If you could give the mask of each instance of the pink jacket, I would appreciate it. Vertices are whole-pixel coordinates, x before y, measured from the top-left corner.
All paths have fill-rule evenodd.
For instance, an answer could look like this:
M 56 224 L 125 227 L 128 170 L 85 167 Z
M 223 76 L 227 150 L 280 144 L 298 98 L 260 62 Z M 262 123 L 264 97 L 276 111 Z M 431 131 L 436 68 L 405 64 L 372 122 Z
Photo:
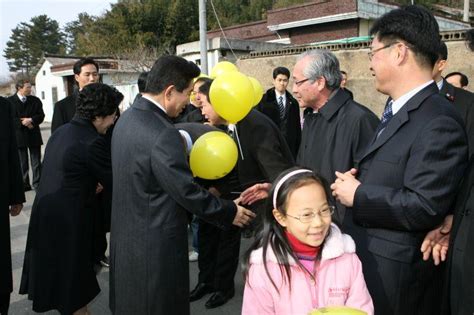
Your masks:
M 290 293 L 287 279 L 282 277 L 275 255 L 270 247 L 267 252 L 267 268 L 279 290 L 275 289 L 267 275 L 263 265 L 262 248 L 253 251 L 250 260 L 249 276 L 245 286 L 243 301 L 242 314 L 253 314 L 257 315 L 272 314 L 288 315 L 307 314 L 314 309 L 326 306 L 347 306 L 361 309 L 370 315 L 374 313 L 372 300 L 367 289 L 362 270 L 361 262 L 355 253 L 355 244 L 350 236 L 342 233 L 338 227 L 332 224 L 330 233 L 323 248 L 321 260 L 316 267 L 316 282 L 289 257 L 291 268 L 291 291 Z

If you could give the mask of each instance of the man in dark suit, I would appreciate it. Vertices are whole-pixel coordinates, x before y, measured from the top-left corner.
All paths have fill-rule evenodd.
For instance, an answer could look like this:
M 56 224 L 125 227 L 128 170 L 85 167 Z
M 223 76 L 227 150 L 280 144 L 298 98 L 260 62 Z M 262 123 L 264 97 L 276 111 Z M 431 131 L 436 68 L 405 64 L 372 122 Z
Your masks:
M 376 314 L 440 314 L 442 271 L 431 262 L 424 261 L 420 248 L 426 233 L 440 224 L 452 206 L 457 188 L 467 163 L 467 141 L 462 120 L 450 102 L 442 97 L 432 78 L 432 69 L 438 57 L 438 48 L 440 44 L 438 24 L 432 14 L 426 9 L 416 6 L 407 6 L 387 13 L 374 23 L 370 33 L 375 35 L 369 56 L 377 90 L 390 96 L 392 101 L 387 103 L 381 122 L 371 143 L 359 162 L 358 167 L 344 173 L 337 173 L 337 179 L 331 186 L 335 197 L 348 208 L 344 222 L 344 229 L 354 238 L 368 288 L 373 300 Z
M 99 74 L 99 65 L 92 58 L 81 58 L 74 64 L 73 68 L 74 78 L 78 85 L 78 91 L 82 90 L 82 88 L 88 84 L 99 82 L 100 77 Z M 77 89 L 72 94 L 59 101 L 55 104 L 51 126 L 51 132 L 53 132 L 59 127 L 71 121 L 76 111 L 76 103 Z
M 448 74 L 447 74 L 445 78 L 448 82 L 454 86 L 459 88 L 466 89 L 469 82 L 468 77 L 464 74 L 460 72 L 452 72 Z
M 433 69 L 433 78 L 437 84 L 440 91 L 440 94 L 447 98 L 454 106 L 461 116 L 465 124 L 469 147 L 469 155 L 472 155 L 474 151 L 474 94 L 466 90 L 451 85 L 446 79 L 442 77 L 442 72 L 446 66 L 448 57 L 448 52 L 446 44 L 442 41 L 439 52 L 439 57 Z
M 351 99 L 354 99 L 352 91 L 349 90 L 346 86 L 348 79 L 348 75 L 346 71 L 341 70 L 340 72 L 342 77 L 340 85 L 340 88 L 347 92 L 350 95 Z
M 18 149 L 20 157 L 20 163 L 23 175 L 24 188 L 25 192 L 31 190 L 31 186 L 37 190 L 40 180 L 41 172 L 41 146 L 43 143 L 39 126 L 43 121 L 45 116 L 43 110 L 41 100 L 35 96 L 31 95 L 31 85 L 29 81 L 25 80 L 19 80 L 16 84 L 17 93 L 8 98 L 13 107 L 12 113 L 15 127 Z M 29 172 L 28 153 L 29 153 L 33 175 L 32 185 L 30 185 Z
M 293 72 L 294 85 L 293 92 L 302 107 L 306 108 L 302 139 L 297 159 L 297 165 L 309 168 L 321 174 L 331 183 L 335 180 L 335 171 L 354 167 L 369 143 L 379 122 L 378 118 L 367 108 L 355 102 L 345 90 L 340 88 L 341 76 L 339 69 L 339 62 L 333 53 L 326 50 L 312 50 L 299 56 Z M 341 223 L 346 208 L 338 203 L 336 217 Z
M 199 68 L 194 64 L 176 56 L 163 56 L 156 61 L 148 76 L 146 90 L 142 97 L 121 115 L 114 130 L 112 144 L 113 195 L 112 208 L 111 241 L 110 304 L 113 314 L 189 314 L 189 273 L 187 247 L 187 210 L 222 228 L 229 228 L 232 224 L 242 227 L 254 216 L 252 212 L 232 202 L 215 197 L 195 183 L 187 161 L 186 153 L 181 136 L 169 117 L 176 117 L 189 100 L 193 78 L 199 76 Z
M 19 214 L 25 201 L 23 189 L 23 184 L 16 141 L 14 124 L 11 118 L 11 104 L 4 98 L 0 96 L 0 195 L 0 291 L 0 314 L 4 315 L 8 313 L 10 298 L 10 294 L 13 289 L 11 252 L 10 231 L 10 225 L 9 216 L 15 216 Z
M 284 67 L 278 67 L 273 70 L 273 83 L 274 87 L 267 90 L 262 99 L 256 108 L 258 110 L 270 118 L 278 127 L 285 139 L 295 159 L 296 157 L 301 140 L 301 127 L 300 110 L 297 102 L 290 92 L 287 91 L 290 75 L 290 71 Z

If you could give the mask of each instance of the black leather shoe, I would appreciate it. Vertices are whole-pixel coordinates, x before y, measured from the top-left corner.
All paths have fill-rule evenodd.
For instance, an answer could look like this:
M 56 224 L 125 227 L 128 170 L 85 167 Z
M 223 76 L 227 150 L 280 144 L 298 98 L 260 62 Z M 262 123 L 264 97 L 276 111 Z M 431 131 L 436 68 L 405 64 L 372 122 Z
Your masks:
M 235 289 L 232 289 L 228 291 L 219 291 L 215 292 L 205 304 L 206 309 L 210 309 L 215 308 L 224 304 L 233 297 L 235 293 Z
M 205 283 L 198 283 L 194 289 L 190 292 L 190 299 L 189 297 L 190 302 L 192 302 L 200 299 L 205 295 L 209 293 L 213 292 L 213 288 L 209 285 Z

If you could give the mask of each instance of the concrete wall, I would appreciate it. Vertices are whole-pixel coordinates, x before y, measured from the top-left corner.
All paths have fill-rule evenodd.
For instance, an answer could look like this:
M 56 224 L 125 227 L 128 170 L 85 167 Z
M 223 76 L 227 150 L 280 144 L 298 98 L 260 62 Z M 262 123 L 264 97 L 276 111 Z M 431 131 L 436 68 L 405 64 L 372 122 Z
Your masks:
M 360 49 L 355 49 L 337 50 L 333 51 L 339 60 L 341 66 L 341 70 L 345 70 L 349 76 L 348 87 L 354 94 L 355 100 L 371 109 L 379 116 L 383 113 L 383 108 L 385 104 L 386 96 L 376 91 L 374 87 L 374 79 L 369 71 L 368 48 L 362 48 Z M 297 55 L 279 55 L 281 56 L 257 57 L 237 61 L 240 71 L 250 76 L 257 78 L 266 89 L 272 86 L 272 69 L 278 66 L 283 66 L 287 67 L 292 71 Z M 448 53 L 448 64 L 444 74 L 454 71 L 459 71 L 464 73 L 471 79 L 468 87 L 470 91 L 474 91 L 474 53 L 468 50 L 464 41 L 447 41 Z M 293 82 L 290 78 L 289 90 L 291 91 Z

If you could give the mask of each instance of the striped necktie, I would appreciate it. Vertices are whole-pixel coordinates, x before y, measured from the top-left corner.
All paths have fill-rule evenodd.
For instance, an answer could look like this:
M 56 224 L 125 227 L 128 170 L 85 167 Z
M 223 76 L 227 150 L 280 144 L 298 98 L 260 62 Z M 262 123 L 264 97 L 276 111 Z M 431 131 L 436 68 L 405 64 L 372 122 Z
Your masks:
M 285 107 L 283 103 L 283 96 L 279 96 L 278 105 L 279 109 L 280 119 L 282 119 L 283 120 L 285 116 Z

